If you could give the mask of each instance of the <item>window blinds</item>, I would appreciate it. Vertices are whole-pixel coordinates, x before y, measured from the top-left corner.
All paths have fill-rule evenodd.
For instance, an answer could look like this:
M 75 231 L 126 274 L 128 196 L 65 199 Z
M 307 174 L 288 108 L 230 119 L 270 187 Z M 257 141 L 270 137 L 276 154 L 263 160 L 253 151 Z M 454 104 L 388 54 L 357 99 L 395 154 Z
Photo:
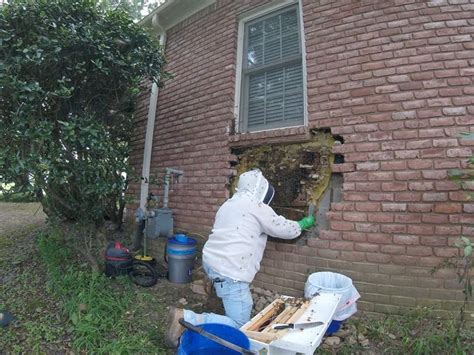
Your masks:
M 248 23 L 246 27 L 246 60 L 244 72 L 246 107 L 246 124 L 247 130 L 254 130 L 297 125 L 304 123 L 303 79 L 297 10 L 296 6 Z

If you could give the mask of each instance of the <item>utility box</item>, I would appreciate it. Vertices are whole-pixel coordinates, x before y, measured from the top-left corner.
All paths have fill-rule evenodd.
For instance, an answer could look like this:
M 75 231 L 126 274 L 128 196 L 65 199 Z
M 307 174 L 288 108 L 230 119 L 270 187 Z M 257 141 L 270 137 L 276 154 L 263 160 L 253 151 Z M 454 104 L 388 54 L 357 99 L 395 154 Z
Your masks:
M 159 237 L 171 237 L 173 234 L 173 219 L 172 210 L 168 208 L 162 208 L 158 209 L 152 209 L 152 216 L 148 216 L 144 232 L 146 238 L 155 239 Z

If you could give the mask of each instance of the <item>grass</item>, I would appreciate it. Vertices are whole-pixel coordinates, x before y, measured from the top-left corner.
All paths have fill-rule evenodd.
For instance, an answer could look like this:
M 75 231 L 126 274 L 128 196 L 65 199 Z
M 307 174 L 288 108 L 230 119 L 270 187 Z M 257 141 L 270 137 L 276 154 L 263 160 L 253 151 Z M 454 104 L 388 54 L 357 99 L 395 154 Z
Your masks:
M 159 296 L 146 289 L 139 288 L 131 283 L 127 277 L 111 280 L 100 273 L 92 272 L 86 264 L 82 264 L 64 243 L 61 230 L 49 229 L 40 235 L 35 249 L 23 263 L 9 270 L 11 276 L 4 285 L 0 284 L 0 310 L 7 310 L 14 314 L 19 321 L 6 328 L 0 328 L 0 348 L 9 353 L 71 353 L 116 354 L 167 354 L 171 352 L 164 346 L 164 325 L 162 321 L 167 308 L 160 304 Z M 21 272 L 16 271 L 20 266 Z
M 64 261 L 71 260 L 70 252 L 61 244 L 60 233 L 40 237 L 39 244 L 42 258 L 47 266 L 50 279 L 49 288 L 57 297 L 64 300 L 63 306 L 72 327 L 74 336 L 73 347 L 79 351 L 92 352 L 101 354 L 143 353 L 149 351 L 154 353 L 166 351 L 153 340 L 153 330 L 159 333 L 157 325 L 151 327 L 144 332 L 136 332 L 130 331 L 144 320 L 136 318 L 135 288 L 126 276 L 113 281 L 102 274 L 92 272 L 83 266 L 69 265 Z
M 0 202 L 12 202 L 17 203 L 32 202 L 36 202 L 37 200 L 33 195 L 26 193 L 20 193 L 4 194 L 0 193 Z
M 317 354 L 362 354 L 366 353 L 385 354 L 412 354 L 416 355 L 433 354 L 471 354 L 474 347 L 474 330 L 466 326 L 458 337 L 456 320 L 447 320 L 437 319 L 431 309 L 424 307 L 411 310 L 409 314 L 401 316 L 397 315 L 389 315 L 384 317 L 363 315 L 348 321 L 349 326 L 353 329 L 352 341 L 344 341 L 335 349 L 320 349 Z M 359 342 L 360 338 L 369 340 L 370 346 L 364 346 Z

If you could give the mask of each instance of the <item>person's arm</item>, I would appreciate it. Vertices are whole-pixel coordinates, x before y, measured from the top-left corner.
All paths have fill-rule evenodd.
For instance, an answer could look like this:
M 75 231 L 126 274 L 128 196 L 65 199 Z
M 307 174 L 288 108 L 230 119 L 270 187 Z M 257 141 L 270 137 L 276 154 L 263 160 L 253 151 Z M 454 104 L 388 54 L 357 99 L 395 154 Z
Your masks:
M 256 216 L 262 228 L 262 232 L 272 237 L 283 239 L 293 239 L 297 237 L 302 233 L 302 229 L 299 222 L 293 221 L 285 218 L 285 217 L 277 215 L 272 208 L 264 204 L 260 204 L 257 208 L 256 212 Z

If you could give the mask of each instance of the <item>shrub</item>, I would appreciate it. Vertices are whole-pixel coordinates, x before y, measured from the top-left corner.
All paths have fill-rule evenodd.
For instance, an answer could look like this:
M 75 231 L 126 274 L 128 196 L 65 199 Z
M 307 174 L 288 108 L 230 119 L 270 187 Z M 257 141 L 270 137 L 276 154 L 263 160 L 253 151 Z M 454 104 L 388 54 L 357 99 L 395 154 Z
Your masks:
M 140 84 L 146 79 L 161 85 L 164 74 L 162 68 L 165 63 L 161 47 L 145 30 L 134 23 L 130 15 L 119 9 L 106 9 L 95 1 L 41 0 L 14 0 L 0 7 L 0 178 L 0 187 L 12 183 L 16 192 L 31 192 L 39 199 L 47 215 L 64 219 L 100 222 L 105 218 L 120 223 L 125 203 L 124 195 L 129 179 L 136 175 L 130 169 L 127 161 L 130 151 L 134 107 Z

